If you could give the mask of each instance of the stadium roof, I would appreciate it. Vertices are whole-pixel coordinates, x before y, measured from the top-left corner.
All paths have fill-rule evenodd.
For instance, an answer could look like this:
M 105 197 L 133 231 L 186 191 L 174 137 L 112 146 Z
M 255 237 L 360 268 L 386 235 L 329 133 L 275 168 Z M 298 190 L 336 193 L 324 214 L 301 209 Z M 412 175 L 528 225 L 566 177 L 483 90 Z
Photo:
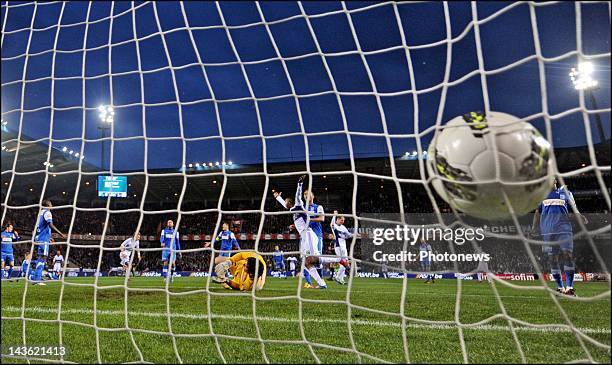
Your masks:
M 97 176 L 103 173 L 98 168 L 58 148 L 51 148 L 49 162 L 53 168 L 43 165 L 49 152 L 48 144 L 40 142 L 22 142 L 16 154 L 17 144 L 10 142 L 2 153 L 2 190 L 4 198 L 11 179 L 14 157 L 18 155 L 10 201 L 38 203 L 46 176 L 45 197 L 55 199 L 72 201 L 78 184 L 79 205 L 105 205 L 105 199 L 97 197 Z M 216 208 L 223 184 L 224 175 L 227 180 L 223 196 L 225 200 L 254 200 L 254 205 L 261 199 L 266 182 L 263 165 L 235 165 L 226 167 L 226 175 L 219 168 L 189 169 L 185 172 L 165 169 L 149 170 L 148 177 L 141 171 L 117 171 L 115 175 L 125 174 L 129 176 L 128 199 L 115 198 L 117 202 L 138 206 L 146 187 L 146 202 L 178 203 L 185 182 L 184 203 L 200 203 L 211 208 Z M 347 159 L 326 161 L 310 161 L 310 171 L 314 174 L 313 187 L 318 196 L 351 199 L 354 178 L 351 172 L 351 163 Z M 355 159 L 355 170 L 358 174 L 358 186 L 360 194 L 371 194 L 384 189 L 395 189 L 391 180 L 392 172 L 389 159 L 377 158 Z M 267 167 L 269 195 L 272 189 L 293 194 L 297 177 L 307 169 L 305 162 L 288 163 L 269 163 Z M 555 149 L 556 159 L 562 173 L 591 165 L 588 148 L 584 147 Z M 411 153 L 393 160 L 397 178 L 420 179 L 419 162 Z M 609 144 L 594 146 L 599 165 L 610 165 Z M 2 136 L 3 140 L 15 141 L 16 136 L 6 131 Z M 423 189 L 417 184 L 413 184 L 415 189 Z M 81 174 L 80 185 L 79 180 L 79 162 Z

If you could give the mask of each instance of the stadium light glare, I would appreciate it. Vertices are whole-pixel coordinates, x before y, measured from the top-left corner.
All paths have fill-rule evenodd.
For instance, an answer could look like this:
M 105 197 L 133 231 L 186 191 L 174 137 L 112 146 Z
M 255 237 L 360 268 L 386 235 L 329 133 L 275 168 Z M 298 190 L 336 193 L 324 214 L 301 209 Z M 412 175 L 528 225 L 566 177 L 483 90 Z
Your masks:
M 5 149 L 6 151 L 6 146 L 4 145 L 3 144 L 1 148 L 3 152 Z
M 192 168 L 193 166 L 193 165 L 191 162 L 188 166 L 190 167 L 188 168 Z
M 115 113 L 113 107 L 109 105 L 102 105 L 98 107 L 99 115 L 100 120 L 106 123 L 110 124 L 114 122 L 114 117 Z
M 75 157 L 79 157 L 79 153 L 78 152 L 74 154 Z
M 229 165 L 231 166 L 233 164 L 232 161 L 229 161 L 228 164 Z
M 72 150 L 70 150 L 69 153 L 71 155 L 75 152 Z
M 211 167 L 213 166 L 213 163 L 211 162 L 210 161 L 208 165 Z
M 8 123 L 6 120 L 1 120 L 1 125 L 2 127 L 6 127 Z
M 571 80 L 576 90 L 586 90 L 594 88 L 598 86 L 598 81 L 593 78 L 592 74 L 594 70 L 594 65 L 590 62 L 581 62 L 574 68 L 572 68 L 569 74 Z
M 200 167 L 200 165 L 201 164 L 197 163 L 195 165 L 196 169 L 198 167 Z
M 80 158 L 82 160 L 86 157 L 83 155 L 81 155 Z
M 48 165 L 48 162 L 44 161 L 46 162 L 43 162 L 43 165 L 46 166 Z
M 64 146 L 62 149 L 62 152 L 66 152 L 67 151 L 67 147 Z
M 54 164 L 49 164 L 49 167 L 52 168 L 54 167 Z
M 215 161 L 215 166 L 219 166 L 220 163 L 217 161 L 216 163 Z

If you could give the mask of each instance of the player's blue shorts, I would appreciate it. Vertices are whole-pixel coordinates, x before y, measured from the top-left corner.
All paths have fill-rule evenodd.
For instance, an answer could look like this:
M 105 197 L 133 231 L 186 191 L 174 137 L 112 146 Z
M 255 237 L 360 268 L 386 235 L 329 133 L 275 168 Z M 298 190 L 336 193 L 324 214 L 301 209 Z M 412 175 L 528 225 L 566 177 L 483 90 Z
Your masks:
M 430 267 L 431 265 L 431 260 L 429 259 L 423 259 L 421 260 L 420 261 L 421 267 Z
M 280 269 L 285 270 L 285 263 L 281 261 L 282 262 L 278 262 L 274 261 L 274 265 L 276 269 Z
M 49 256 L 50 246 L 49 242 L 36 242 L 37 246 L 37 250 L 38 256 Z
M 14 256 L 12 253 L 8 253 L 2 252 L 1 255 L 2 262 L 7 264 L 15 262 L 14 261 Z
M 561 233 L 557 234 L 551 234 L 542 236 L 545 242 L 551 242 L 551 244 L 547 244 L 543 245 L 543 252 L 552 255 L 559 253 L 559 251 L 573 251 L 573 233 Z
M 172 252 L 172 257 L 171 255 L 171 251 L 169 250 L 166 250 L 162 251 L 162 261 L 168 261 L 175 262 L 176 260 L 176 251 Z
M 232 255 L 231 251 L 233 247 L 234 246 L 230 243 L 229 245 L 225 245 L 221 246 L 219 253 L 219 256 L 225 257 L 229 257 Z

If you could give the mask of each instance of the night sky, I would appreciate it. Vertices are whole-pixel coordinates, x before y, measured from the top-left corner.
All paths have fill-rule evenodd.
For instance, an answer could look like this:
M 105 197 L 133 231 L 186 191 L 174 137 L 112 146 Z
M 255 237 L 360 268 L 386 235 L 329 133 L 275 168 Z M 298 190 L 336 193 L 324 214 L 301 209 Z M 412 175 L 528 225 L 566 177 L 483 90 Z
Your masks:
M 53 139 L 52 147 L 83 151 L 87 163 L 100 166 L 102 133 L 114 137 L 113 171 L 144 169 L 145 136 L 148 149 L 148 168 L 179 168 L 185 162 L 231 161 L 235 164 L 261 163 L 264 139 L 269 163 L 305 160 L 304 131 L 307 135 L 311 159 L 344 159 L 349 153 L 345 123 L 356 157 L 389 156 L 384 131 L 391 136 L 394 157 L 416 148 L 415 134 L 421 134 L 424 149 L 433 133 L 423 133 L 437 122 L 442 92 L 446 91 L 441 122 L 473 110 L 485 110 L 471 3 L 448 2 L 451 35 L 447 35 L 443 3 L 301 2 L 242 2 L 206 3 L 146 2 L 83 2 L 38 4 L 2 1 L 2 117 L 10 131 L 17 132 L 21 123 L 23 139 Z M 521 60 L 526 61 L 499 73 L 486 75 L 490 109 L 526 117 L 542 112 L 542 96 L 529 4 L 484 2 L 477 5 L 477 18 L 488 20 L 479 26 L 484 71 L 498 70 Z M 542 55 L 545 59 L 548 114 L 555 115 L 579 106 L 579 95 L 573 88 L 567 73 L 577 64 L 576 5 L 571 2 L 534 7 Z M 579 4 L 582 17 L 582 53 L 592 58 L 600 88 L 594 92 L 607 135 L 610 139 L 610 4 Z M 582 113 L 574 112 L 552 121 L 554 146 L 561 147 L 586 145 Z M 99 130 L 98 105 L 113 104 L 116 112 L 113 131 Z M 448 88 L 444 88 L 448 38 L 452 38 Z M 543 117 L 531 121 L 544 132 Z M 593 141 L 600 141 L 591 116 Z M 106 168 L 111 159 L 106 141 Z M 222 136 L 225 140 L 225 157 L 222 153 Z M 418 103 L 418 122 L 413 112 Z M 587 97 L 586 107 L 594 108 Z

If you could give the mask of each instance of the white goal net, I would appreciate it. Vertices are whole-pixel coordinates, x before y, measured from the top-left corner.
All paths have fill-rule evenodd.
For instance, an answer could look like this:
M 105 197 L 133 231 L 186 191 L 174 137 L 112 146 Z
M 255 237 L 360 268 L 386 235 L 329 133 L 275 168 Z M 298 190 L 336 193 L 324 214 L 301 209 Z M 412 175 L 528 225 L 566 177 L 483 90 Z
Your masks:
M 3 245 L 2 318 L 2 361 L 99 362 L 463 362 L 610 361 L 610 146 L 610 2 L 601 2 L 115 2 L 1 2 L 2 121 L 2 230 L 10 224 L 21 237 Z M 530 218 L 513 216 L 507 222 L 486 222 L 486 239 L 432 243 L 433 251 L 454 256 L 485 252 L 492 256 L 487 266 L 456 261 L 435 263 L 424 270 L 422 261 L 395 262 L 372 260 L 375 247 L 366 239 L 376 226 L 438 224 L 443 228 L 478 225 L 458 214 L 436 195 L 426 168 L 428 144 L 448 120 L 473 111 L 510 113 L 535 126 L 554 147 L 554 176 L 573 191 L 578 207 L 590 220 L 575 227 L 575 281 L 585 282 L 575 298 L 555 293 L 549 264 L 544 261 L 542 237 L 529 236 Z M 329 224 L 336 210 L 353 236 L 346 243 L 350 263 L 344 287 L 327 279 L 328 291 L 307 289 L 299 262 L 292 278 L 287 260 L 281 270 L 274 255 L 300 258 L 299 235 L 290 228 L 292 214 L 279 206 L 272 193 L 292 198 L 301 175 L 316 204 L 325 207 L 320 249 L 325 257 L 335 258 L 336 237 Z M 264 290 L 228 291 L 213 281 L 216 259 L 221 249 L 214 238 L 230 230 L 241 244 L 225 250 L 257 252 L 270 269 Z M 43 288 L 31 276 L 43 256 L 33 234 L 48 200 L 52 202 L 53 223 L 67 238 L 55 233 L 44 261 Z M 177 264 L 162 271 L 164 228 L 178 231 Z M 140 233 L 140 246 L 129 257 L 127 274 L 119 262 L 122 241 Z M 67 352 L 45 356 L 18 346 L 66 346 Z M 574 89 L 568 72 L 581 63 L 582 83 Z M 419 253 L 419 244 L 404 239 L 397 250 Z M 437 283 L 426 287 L 418 279 L 431 277 Z M 61 270 L 52 269 L 61 253 Z

